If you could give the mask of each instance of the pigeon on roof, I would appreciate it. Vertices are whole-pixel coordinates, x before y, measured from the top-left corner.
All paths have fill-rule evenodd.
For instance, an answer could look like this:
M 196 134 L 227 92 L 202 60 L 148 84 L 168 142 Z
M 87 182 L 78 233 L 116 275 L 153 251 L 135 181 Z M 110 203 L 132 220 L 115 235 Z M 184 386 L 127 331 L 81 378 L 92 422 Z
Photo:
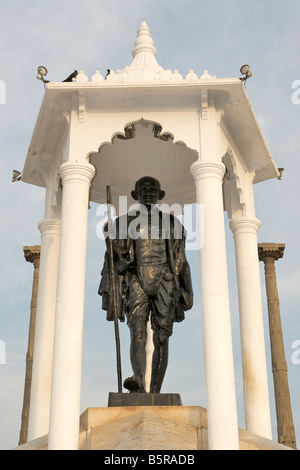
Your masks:
M 78 71 L 76 70 L 71 74 L 64 80 L 62 81 L 65 82 L 72 82 L 73 80 L 74 77 L 75 79 L 78 74 Z

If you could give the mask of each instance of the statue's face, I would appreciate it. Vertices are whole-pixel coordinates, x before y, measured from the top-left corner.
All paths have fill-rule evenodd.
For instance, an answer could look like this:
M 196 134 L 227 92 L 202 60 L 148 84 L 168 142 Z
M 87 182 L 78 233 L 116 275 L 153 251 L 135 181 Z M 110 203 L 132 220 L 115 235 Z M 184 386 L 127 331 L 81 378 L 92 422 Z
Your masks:
M 150 177 L 146 177 L 139 180 L 136 189 L 138 201 L 142 204 L 148 207 L 152 205 L 157 203 L 160 198 L 160 187 L 158 181 L 155 179 Z

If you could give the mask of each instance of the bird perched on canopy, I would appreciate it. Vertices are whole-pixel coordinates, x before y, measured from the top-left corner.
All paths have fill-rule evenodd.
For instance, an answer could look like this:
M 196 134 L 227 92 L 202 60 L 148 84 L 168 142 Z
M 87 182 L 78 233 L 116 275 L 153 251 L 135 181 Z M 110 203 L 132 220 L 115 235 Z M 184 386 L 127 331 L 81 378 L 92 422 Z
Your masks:
M 72 82 L 73 80 L 74 77 L 75 79 L 78 74 L 78 71 L 76 70 L 71 74 L 64 80 L 62 81 L 65 82 Z

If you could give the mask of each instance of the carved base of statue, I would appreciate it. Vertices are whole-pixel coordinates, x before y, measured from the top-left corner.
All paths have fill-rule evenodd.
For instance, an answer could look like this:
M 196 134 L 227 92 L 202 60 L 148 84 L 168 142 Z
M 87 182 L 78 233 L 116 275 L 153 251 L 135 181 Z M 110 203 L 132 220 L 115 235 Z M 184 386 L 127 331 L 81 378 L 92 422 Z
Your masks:
M 182 406 L 180 394 L 172 393 L 133 393 L 135 392 L 127 393 L 121 393 L 109 392 L 108 407 L 135 406 Z

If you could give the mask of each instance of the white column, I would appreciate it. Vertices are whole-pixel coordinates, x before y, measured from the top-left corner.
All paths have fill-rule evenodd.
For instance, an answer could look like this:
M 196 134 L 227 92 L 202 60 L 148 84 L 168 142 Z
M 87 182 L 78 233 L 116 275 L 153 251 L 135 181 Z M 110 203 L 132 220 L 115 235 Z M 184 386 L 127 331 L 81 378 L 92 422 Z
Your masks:
M 57 275 L 60 235 L 60 220 L 50 218 L 42 220 L 39 224 L 39 228 L 41 236 L 40 272 L 39 276 L 37 308 L 35 338 L 30 402 L 30 407 L 28 427 L 28 441 L 32 440 L 44 435 L 48 434 L 49 426 L 49 419 L 51 388 L 53 347 L 56 300 Z
M 266 361 L 261 292 L 257 239 L 257 232 L 260 226 L 259 220 L 255 218 L 239 217 L 231 220 L 230 225 L 234 237 L 238 288 L 240 319 L 241 343 L 242 353 L 245 409 L 246 429 L 272 440 Z
M 239 443 L 234 372 L 231 331 L 226 252 L 222 184 L 225 168 L 222 163 L 206 160 L 198 161 L 192 164 L 191 171 L 196 183 L 197 205 L 204 205 L 204 236 L 203 245 L 200 251 L 200 271 L 203 326 L 205 367 L 207 400 L 208 434 L 209 444 L 209 450 L 238 450 Z M 199 233 L 203 231 L 203 227 L 199 227 Z M 200 216 L 197 223 L 201 223 Z
M 82 346 L 84 306 L 85 276 L 87 229 L 89 190 L 90 184 L 95 172 L 94 167 L 88 163 L 66 162 L 61 165 L 60 170 L 63 186 L 61 224 L 61 236 L 57 293 L 57 301 L 55 325 L 52 389 L 50 415 L 49 437 L 48 450 L 74 450 L 78 449 L 81 380 Z

